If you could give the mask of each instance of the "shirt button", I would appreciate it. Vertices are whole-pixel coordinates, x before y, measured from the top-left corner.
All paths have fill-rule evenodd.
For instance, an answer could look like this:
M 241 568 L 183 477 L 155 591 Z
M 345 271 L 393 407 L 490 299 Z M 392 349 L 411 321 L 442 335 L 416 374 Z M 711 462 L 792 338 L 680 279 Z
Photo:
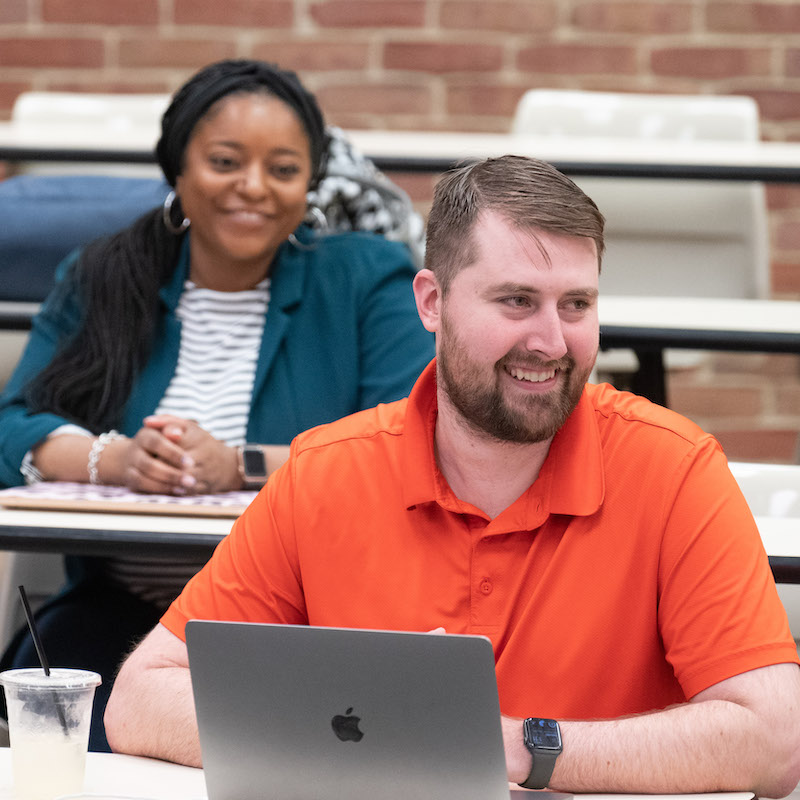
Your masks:
M 484 595 L 488 595 L 492 592 L 493 588 L 492 582 L 488 579 L 483 579 L 480 584 L 480 590 Z

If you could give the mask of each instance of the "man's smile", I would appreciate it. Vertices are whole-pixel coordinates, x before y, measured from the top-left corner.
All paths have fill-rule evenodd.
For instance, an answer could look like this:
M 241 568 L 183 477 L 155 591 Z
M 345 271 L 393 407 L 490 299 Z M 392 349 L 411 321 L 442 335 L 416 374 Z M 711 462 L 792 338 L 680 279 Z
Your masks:
M 553 368 L 542 371 L 526 370 L 519 368 L 512 367 L 505 370 L 515 379 L 536 383 L 543 382 L 554 378 L 556 374 L 557 370 Z

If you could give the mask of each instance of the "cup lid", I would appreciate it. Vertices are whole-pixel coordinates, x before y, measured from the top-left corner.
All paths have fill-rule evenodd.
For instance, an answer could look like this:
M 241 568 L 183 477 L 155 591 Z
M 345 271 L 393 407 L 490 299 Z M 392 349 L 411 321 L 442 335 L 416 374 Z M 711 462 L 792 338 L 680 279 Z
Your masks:
M 101 682 L 101 677 L 98 673 L 87 670 L 66 668 L 51 668 L 49 676 L 45 675 L 43 668 L 24 668 L 5 671 L 0 674 L 0 684 L 7 686 L 13 686 L 33 690 L 51 690 L 55 688 L 63 690 L 88 688 L 98 686 Z

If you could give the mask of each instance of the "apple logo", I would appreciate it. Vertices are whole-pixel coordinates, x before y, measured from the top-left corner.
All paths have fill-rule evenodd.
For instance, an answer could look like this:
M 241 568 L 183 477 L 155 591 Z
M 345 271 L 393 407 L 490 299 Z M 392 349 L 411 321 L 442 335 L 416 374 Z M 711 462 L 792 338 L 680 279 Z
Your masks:
M 351 707 L 346 710 L 345 715 L 336 714 L 332 719 L 331 724 L 334 732 L 341 741 L 350 741 L 357 742 L 362 739 L 363 733 L 359 728 L 360 717 L 356 716 L 352 714 L 353 708 Z

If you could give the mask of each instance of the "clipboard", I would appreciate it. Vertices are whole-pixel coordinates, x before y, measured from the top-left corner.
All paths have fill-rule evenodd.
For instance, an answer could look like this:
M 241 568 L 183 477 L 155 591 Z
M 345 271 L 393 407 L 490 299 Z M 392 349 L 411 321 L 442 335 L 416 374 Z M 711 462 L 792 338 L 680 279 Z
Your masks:
M 171 495 L 136 493 L 125 487 L 72 482 L 43 482 L 26 486 L 0 490 L 0 506 L 12 509 L 77 512 L 119 513 L 237 518 L 256 496 L 258 491 L 235 491 L 213 494 L 177 496 Z

